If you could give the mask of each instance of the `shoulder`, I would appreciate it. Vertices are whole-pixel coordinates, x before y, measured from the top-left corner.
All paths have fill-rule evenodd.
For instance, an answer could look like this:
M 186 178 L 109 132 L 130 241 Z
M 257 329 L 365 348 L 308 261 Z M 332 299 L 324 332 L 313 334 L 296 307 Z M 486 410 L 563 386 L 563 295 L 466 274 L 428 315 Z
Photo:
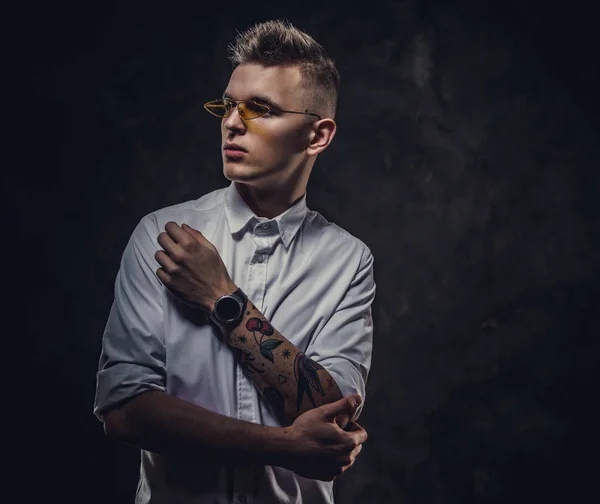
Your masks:
M 155 232 L 156 229 L 164 229 L 164 225 L 170 221 L 174 221 L 180 224 L 187 221 L 194 221 L 195 223 L 204 216 L 209 217 L 213 212 L 218 212 L 222 204 L 226 188 L 221 188 L 210 192 L 194 200 L 189 200 L 157 209 L 143 216 L 140 221 L 139 225 L 152 228 Z
M 366 243 L 361 239 L 335 223 L 330 221 L 317 211 L 309 210 L 306 216 L 304 224 L 305 232 L 316 244 L 323 254 L 334 254 L 338 257 L 342 257 L 363 263 L 372 261 L 372 252 Z

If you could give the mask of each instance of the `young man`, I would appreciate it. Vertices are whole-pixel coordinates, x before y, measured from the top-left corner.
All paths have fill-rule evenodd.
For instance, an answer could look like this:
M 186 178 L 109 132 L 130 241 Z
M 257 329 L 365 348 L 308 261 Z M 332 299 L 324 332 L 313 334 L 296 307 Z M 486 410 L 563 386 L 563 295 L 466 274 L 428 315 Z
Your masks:
M 368 435 L 355 421 L 360 413 L 371 359 L 372 333 L 371 305 L 374 298 L 373 257 L 367 245 L 306 207 L 306 186 L 317 155 L 329 145 L 336 133 L 335 115 L 339 77 L 332 60 L 312 38 L 287 23 L 272 20 L 255 26 L 239 36 L 230 49 L 234 69 L 222 98 L 205 104 L 206 110 L 221 118 L 223 170 L 231 185 L 194 200 L 158 210 L 142 217 L 125 248 L 115 285 L 115 298 L 104 333 L 94 412 L 103 422 L 108 436 L 142 449 L 141 473 L 136 496 L 137 503 L 333 503 L 332 480 L 352 465 Z

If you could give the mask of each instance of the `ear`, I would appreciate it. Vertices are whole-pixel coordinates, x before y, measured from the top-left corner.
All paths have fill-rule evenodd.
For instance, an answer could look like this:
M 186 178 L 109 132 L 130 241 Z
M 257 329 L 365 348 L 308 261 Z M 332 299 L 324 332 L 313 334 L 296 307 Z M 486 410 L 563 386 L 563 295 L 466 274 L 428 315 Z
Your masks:
M 334 137 L 336 132 L 336 124 L 334 120 L 330 118 L 325 118 L 314 123 L 313 128 L 310 133 L 309 142 L 306 148 L 306 151 L 309 156 L 313 156 L 318 154 L 324 150 L 330 144 Z

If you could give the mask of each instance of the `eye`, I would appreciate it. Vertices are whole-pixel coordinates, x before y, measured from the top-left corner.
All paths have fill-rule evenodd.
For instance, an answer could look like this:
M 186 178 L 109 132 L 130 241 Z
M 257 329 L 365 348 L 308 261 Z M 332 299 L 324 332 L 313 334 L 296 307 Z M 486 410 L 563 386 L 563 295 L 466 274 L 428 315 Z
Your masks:
M 280 115 L 280 111 L 278 109 L 271 107 L 269 107 L 269 111 L 264 114 L 266 116 L 276 116 Z

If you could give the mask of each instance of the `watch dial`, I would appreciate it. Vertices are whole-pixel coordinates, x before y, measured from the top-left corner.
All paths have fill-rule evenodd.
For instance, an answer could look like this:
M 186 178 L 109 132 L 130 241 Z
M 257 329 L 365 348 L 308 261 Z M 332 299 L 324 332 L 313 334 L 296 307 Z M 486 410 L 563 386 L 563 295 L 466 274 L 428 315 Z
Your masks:
M 218 312 L 220 317 L 225 320 L 230 320 L 234 319 L 239 315 L 240 309 L 239 303 L 232 297 L 228 297 L 221 300 L 219 304 L 219 308 Z

